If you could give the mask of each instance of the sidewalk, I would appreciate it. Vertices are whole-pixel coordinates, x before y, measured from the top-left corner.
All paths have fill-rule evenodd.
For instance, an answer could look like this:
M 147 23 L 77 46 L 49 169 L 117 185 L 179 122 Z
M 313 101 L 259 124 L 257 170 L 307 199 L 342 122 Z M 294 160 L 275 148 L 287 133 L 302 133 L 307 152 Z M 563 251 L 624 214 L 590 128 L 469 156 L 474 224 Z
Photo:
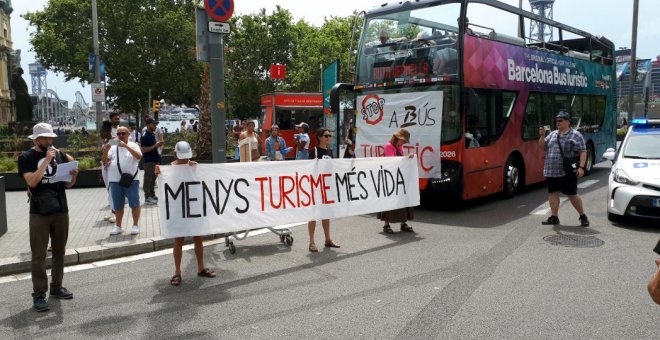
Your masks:
M 162 238 L 157 205 L 145 205 L 142 189 L 140 187 L 140 198 L 142 205 L 139 225 L 140 229 L 139 235 L 130 235 L 130 228 L 133 224 L 130 210 L 127 204 L 124 211 L 124 219 L 122 225 L 124 231 L 123 235 L 110 236 L 110 232 L 114 224 L 107 222 L 103 217 L 112 215 L 108 203 L 107 194 L 105 188 L 79 188 L 67 189 L 67 196 L 70 220 L 65 265 L 79 264 L 158 250 L 172 246 L 173 240 Z M 0 237 L 0 276 L 18 273 L 29 272 L 31 256 L 29 241 L 29 205 L 27 201 L 27 195 L 25 191 L 11 191 L 6 193 L 8 229 L 7 233 Z M 136 178 L 142 179 L 143 175 L 141 170 Z M 224 235 L 212 235 L 208 238 L 217 238 Z

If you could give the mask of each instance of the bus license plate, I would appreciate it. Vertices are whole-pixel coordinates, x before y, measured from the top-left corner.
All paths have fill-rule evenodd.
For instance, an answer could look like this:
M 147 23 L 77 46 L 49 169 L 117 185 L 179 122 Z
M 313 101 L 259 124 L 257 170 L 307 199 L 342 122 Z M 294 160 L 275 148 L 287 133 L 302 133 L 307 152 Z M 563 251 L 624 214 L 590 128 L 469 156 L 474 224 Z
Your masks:
M 652 202 L 652 206 L 656 208 L 660 208 L 660 199 L 653 199 Z

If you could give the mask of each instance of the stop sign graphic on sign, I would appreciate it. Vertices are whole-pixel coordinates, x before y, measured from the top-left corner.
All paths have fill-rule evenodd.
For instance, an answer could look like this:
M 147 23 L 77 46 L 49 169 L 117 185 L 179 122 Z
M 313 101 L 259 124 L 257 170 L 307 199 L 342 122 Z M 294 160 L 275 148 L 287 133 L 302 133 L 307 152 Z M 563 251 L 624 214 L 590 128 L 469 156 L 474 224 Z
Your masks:
M 233 14 L 234 10 L 234 0 L 204 0 L 204 6 L 206 11 L 212 19 L 217 21 L 224 22 L 230 19 Z

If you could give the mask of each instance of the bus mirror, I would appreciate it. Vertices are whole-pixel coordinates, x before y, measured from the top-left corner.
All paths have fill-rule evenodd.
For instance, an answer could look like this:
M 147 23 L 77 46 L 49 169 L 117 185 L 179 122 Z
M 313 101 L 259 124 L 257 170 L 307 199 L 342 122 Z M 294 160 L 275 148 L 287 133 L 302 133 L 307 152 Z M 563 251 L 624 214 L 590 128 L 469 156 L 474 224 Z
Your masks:
M 331 112 L 336 113 L 340 113 L 340 96 L 343 91 L 354 92 L 354 85 L 346 83 L 337 83 L 332 87 L 330 95 L 330 108 Z

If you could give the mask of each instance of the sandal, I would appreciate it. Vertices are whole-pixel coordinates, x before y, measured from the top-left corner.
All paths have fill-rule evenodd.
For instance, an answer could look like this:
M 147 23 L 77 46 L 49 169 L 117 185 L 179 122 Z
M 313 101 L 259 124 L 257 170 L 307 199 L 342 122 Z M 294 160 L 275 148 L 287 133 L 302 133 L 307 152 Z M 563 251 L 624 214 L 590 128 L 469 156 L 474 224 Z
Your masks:
M 409 226 L 405 223 L 401 224 L 401 228 L 400 226 L 401 231 L 408 232 L 414 232 L 413 228 Z
M 312 252 L 318 252 L 318 249 L 314 243 L 310 243 L 309 246 L 309 251 Z
M 182 278 L 181 280 L 181 275 L 177 274 L 176 274 L 171 278 L 170 283 L 173 286 L 179 286 L 181 284 Z
M 394 232 L 391 228 L 389 224 L 383 226 L 383 232 L 387 234 L 393 234 Z
M 208 268 L 204 268 L 201 272 L 198 272 L 197 276 L 211 278 L 215 278 L 217 274 L 213 271 L 209 270 Z
M 340 246 L 333 241 L 331 239 L 330 241 L 326 241 L 325 243 L 325 247 L 334 248 L 340 248 Z

